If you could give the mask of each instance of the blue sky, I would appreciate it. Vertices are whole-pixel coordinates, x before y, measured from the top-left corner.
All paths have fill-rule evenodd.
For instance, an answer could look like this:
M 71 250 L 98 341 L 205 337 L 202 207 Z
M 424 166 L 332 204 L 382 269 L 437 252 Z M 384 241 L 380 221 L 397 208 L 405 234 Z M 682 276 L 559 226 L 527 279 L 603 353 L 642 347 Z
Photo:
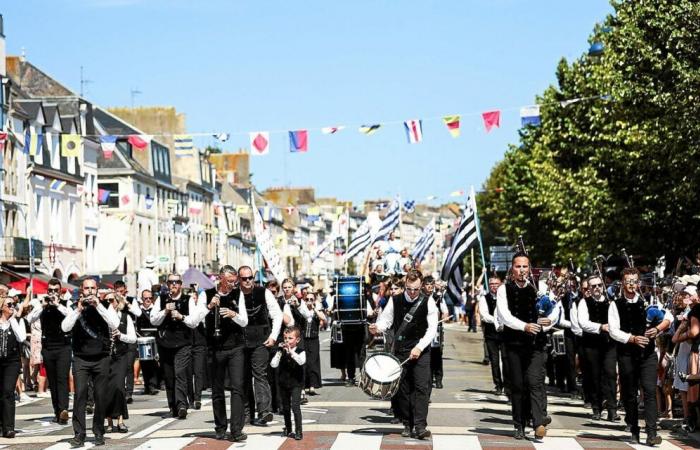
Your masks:
M 29 61 L 78 92 L 81 64 L 91 81 L 85 96 L 103 106 L 130 106 L 132 87 L 143 92 L 136 97 L 136 105 L 171 105 L 186 114 L 189 132 L 223 131 L 233 133 L 223 150 L 231 152 L 248 145 L 247 131 L 309 129 L 309 151 L 305 154 L 290 154 L 287 133 L 272 133 L 270 155 L 252 159 L 253 180 L 260 189 L 284 185 L 316 187 L 316 195 L 358 201 L 401 194 L 402 198 L 422 201 L 431 194 L 447 201 L 450 191 L 481 185 L 510 143 L 516 143 L 520 106 L 532 104 L 535 96 L 554 81 L 555 66 L 561 57 L 576 58 L 587 50 L 590 30 L 612 10 L 607 0 L 563 1 L 490 0 L 449 2 L 400 0 L 307 1 L 66 0 L 5 2 L 2 7 L 8 54 L 19 54 L 24 47 Z M 401 120 L 431 118 L 463 112 L 461 137 L 453 140 L 440 120 L 423 121 L 424 142 L 408 145 Z M 501 128 L 485 134 L 479 112 L 502 108 Z M 357 125 L 392 121 L 372 137 L 358 134 Z M 321 135 L 320 127 L 345 124 L 349 127 L 335 135 Z M 200 146 L 216 142 L 210 138 L 201 138 Z

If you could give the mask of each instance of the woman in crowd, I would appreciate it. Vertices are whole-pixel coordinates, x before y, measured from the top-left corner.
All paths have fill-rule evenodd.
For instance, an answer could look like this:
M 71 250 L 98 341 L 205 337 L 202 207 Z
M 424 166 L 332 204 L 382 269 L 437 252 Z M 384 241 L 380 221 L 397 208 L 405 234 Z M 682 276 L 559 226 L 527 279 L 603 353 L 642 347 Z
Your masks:
M 0 415 L 2 436 L 6 438 L 15 438 L 15 402 L 14 395 L 16 382 L 20 373 L 20 347 L 26 336 L 26 330 L 18 323 L 15 313 L 16 301 L 11 297 L 0 297 Z

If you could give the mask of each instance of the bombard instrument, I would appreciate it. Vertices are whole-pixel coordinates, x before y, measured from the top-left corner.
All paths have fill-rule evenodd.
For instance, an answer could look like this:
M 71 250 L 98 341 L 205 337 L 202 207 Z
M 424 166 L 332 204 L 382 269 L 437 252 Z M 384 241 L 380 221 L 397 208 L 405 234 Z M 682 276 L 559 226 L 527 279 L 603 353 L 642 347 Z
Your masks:
M 213 310 L 214 316 L 214 329 L 213 334 L 215 338 L 217 338 L 221 337 L 220 322 L 220 305 L 216 305 Z M 220 302 L 220 296 L 218 292 L 214 295 L 213 300 L 219 300 Z

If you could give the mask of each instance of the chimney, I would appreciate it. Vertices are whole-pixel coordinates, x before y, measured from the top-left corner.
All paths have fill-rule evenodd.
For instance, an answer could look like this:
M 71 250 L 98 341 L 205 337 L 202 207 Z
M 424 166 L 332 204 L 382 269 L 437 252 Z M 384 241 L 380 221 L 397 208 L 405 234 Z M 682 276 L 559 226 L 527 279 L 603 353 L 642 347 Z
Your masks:
M 2 14 L 0 14 L 0 76 L 5 77 L 6 75 L 6 53 L 5 42 L 4 27 L 4 23 Z

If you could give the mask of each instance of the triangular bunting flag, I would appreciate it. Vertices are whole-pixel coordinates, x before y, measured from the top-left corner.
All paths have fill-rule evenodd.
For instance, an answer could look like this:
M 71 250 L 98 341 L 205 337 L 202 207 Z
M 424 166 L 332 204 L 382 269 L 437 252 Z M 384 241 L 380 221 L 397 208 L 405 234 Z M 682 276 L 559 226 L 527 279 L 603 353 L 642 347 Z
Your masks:
M 308 148 L 308 134 L 307 130 L 299 130 L 295 131 L 289 131 L 290 147 L 290 152 L 307 152 Z
M 103 136 L 100 136 L 100 141 L 101 149 L 103 153 L 103 157 L 107 160 L 112 159 L 113 154 L 116 150 L 116 146 L 117 136 L 107 135 Z
M 5 146 L 8 138 L 8 133 L 4 132 L 0 132 L 0 151 L 4 151 Z
M 528 125 L 539 126 L 541 122 L 540 119 L 540 109 L 539 105 L 533 105 L 521 108 L 520 112 L 521 120 L 521 126 L 524 127 Z
M 487 133 L 491 131 L 493 127 L 500 128 L 500 110 L 495 110 L 497 111 L 483 112 L 482 116 L 485 128 Z
M 268 154 L 269 150 L 269 132 L 249 132 L 250 141 L 251 153 L 253 155 L 264 155 Z
M 61 134 L 61 156 L 66 157 L 79 157 L 81 148 L 81 136 L 77 134 Z
M 324 134 L 334 134 L 344 129 L 346 127 L 344 126 L 334 126 L 332 127 L 325 127 L 321 129 L 321 132 Z
M 226 142 L 229 138 L 231 136 L 227 133 L 217 133 L 219 134 L 214 134 L 214 137 L 218 140 L 222 142 Z
M 408 142 L 412 144 L 419 143 L 422 141 L 422 121 L 415 119 L 404 121 L 404 124 L 407 135 Z
M 451 115 L 449 116 L 444 116 L 442 119 L 452 137 L 456 138 L 460 136 L 460 115 Z
M 149 144 L 152 136 L 144 135 L 129 135 L 128 138 L 128 142 L 134 147 L 140 150 L 145 150 Z
M 378 131 L 381 126 L 380 124 L 374 124 L 372 125 L 363 125 L 359 128 L 359 132 L 367 135 L 371 135 Z

